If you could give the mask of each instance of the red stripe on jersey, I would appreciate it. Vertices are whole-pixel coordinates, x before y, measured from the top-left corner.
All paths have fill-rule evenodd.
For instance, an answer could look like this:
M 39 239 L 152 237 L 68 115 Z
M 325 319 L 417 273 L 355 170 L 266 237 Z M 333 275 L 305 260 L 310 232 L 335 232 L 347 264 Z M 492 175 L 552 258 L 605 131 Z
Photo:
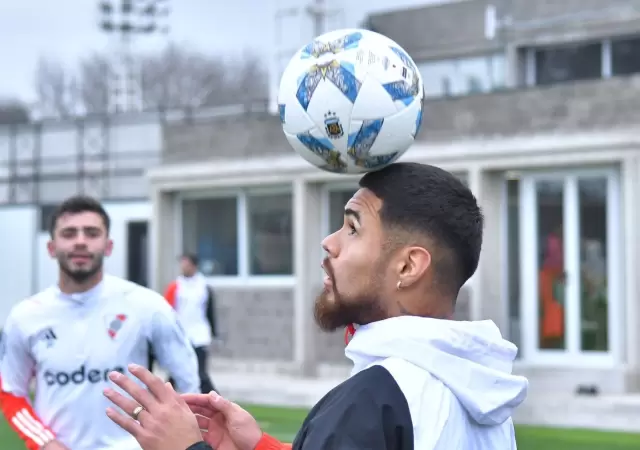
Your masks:
M 38 450 L 47 443 L 55 439 L 54 433 L 40 421 L 27 399 L 23 397 L 18 397 L 1 390 L 1 378 L 0 380 L 0 407 L 7 421 L 11 427 L 20 437 L 25 443 L 27 449 L 32 450 Z

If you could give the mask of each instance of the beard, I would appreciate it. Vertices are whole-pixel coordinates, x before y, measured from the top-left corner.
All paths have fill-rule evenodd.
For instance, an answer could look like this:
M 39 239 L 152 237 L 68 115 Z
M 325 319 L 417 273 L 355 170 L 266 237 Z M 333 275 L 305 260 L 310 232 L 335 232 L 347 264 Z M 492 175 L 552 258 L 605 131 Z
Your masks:
M 69 257 L 66 255 L 58 255 L 58 261 L 61 272 L 78 284 L 82 284 L 97 274 L 102 269 L 104 256 L 103 254 L 94 254 L 89 264 L 85 267 L 73 267 Z
M 334 272 L 328 261 L 325 259 L 325 269 L 332 282 L 332 290 L 326 289 L 316 297 L 314 304 L 314 318 L 317 325 L 322 331 L 331 332 L 352 324 L 361 325 L 384 319 L 385 315 L 381 294 L 382 290 L 382 270 L 376 270 L 372 273 L 364 291 L 360 294 L 348 297 L 341 294 L 335 280 Z M 382 269 L 382 264 L 376 264 L 375 269 Z

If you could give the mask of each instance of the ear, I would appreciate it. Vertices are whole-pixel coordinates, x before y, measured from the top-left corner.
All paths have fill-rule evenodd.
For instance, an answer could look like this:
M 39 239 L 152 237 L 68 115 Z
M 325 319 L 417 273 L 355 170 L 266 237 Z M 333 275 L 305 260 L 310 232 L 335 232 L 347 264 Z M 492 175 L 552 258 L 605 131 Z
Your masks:
M 53 240 L 49 240 L 47 243 L 47 249 L 49 254 L 51 258 L 55 258 L 56 254 L 55 244 L 54 244 Z
M 112 239 L 108 239 L 104 254 L 107 257 L 111 256 L 111 255 L 113 248 L 113 241 Z
M 409 287 L 419 281 L 424 275 L 430 266 L 432 261 L 431 253 L 423 247 L 414 246 L 412 247 L 408 247 L 403 250 L 402 255 L 400 270 L 398 274 L 398 280 L 401 284 L 401 287 Z

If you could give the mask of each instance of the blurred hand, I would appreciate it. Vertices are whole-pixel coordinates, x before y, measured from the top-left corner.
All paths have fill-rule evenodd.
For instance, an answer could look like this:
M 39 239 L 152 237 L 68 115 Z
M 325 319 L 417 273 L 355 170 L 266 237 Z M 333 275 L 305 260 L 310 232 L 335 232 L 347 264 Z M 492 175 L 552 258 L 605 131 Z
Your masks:
M 42 450 L 68 450 L 70 449 L 60 442 L 56 440 L 55 440 L 45 444 L 42 448 Z
M 203 431 L 202 436 L 206 443 L 216 450 L 254 450 L 262 436 L 262 432 L 258 424 L 251 414 L 236 404 L 222 397 L 214 392 L 208 394 L 185 394 L 181 397 L 198 419 L 198 424 Z
M 136 365 L 129 365 L 129 371 L 148 387 L 148 391 L 123 374 L 116 372 L 110 372 L 109 378 L 133 398 L 126 397 L 112 389 L 106 389 L 104 393 L 107 398 L 127 414 L 131 414 L 140 406 L 144 407 L 135 420 L 130 416 L 122 414 L 111 408 L 106 409 L 109 418 L 133 436 L 138 442 L 143 450 L 170 450 L 185 449 L 198 442 L 202 442 L 202 436 L 197 419 L 185 402 L 173 389 L 170 384 L 166 383 L 143 367 Z

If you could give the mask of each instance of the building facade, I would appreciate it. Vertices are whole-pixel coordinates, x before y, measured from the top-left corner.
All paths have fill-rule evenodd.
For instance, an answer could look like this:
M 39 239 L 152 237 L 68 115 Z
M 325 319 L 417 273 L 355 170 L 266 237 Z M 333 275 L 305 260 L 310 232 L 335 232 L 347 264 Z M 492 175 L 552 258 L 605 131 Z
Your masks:
M 461 292 L 457 319 L 492 319 L 520 348 L 517 370 L 532 379 L 532 390 L 574 392 L 580 385 L 595 385 L 604 393 L 637 392 L 640 388 L 639 284 L 640 166 L 640 75 L 640 2 L 595 1 L 586 4 L 570 0 L 494 2 L 498 20 L 494 39 L 486 39 L 487 1 L 469 0 L 370 17 L 369 26 L 399 42 L 414 58 L 423 72 L 428 99 L 419 139 L 403 159 L 438 165 L 462 177 L 477 197 L 486 215 L 485 241 L 480 267 Z M 226 367 L 238 366 L 303 373 L 323 373 L 346 368 L 341 335 L 321 335 L 312 324 L 311 303 L 321 284 L 321 239 L 341 222 L 343 205 L 356 187 L 357 179 L 320 172 L 293 153 L 282 134 L 278 118 L 256 109 L 172 120 L 164 126 L 163 164 L 150 171 L 153 212 L 154 287 L 161 288 L 175 275 L 175 255 L 184 250 L 199 252 L 204 270 L 219 294 L 220 322 L 224 338 L 217 351 Z

